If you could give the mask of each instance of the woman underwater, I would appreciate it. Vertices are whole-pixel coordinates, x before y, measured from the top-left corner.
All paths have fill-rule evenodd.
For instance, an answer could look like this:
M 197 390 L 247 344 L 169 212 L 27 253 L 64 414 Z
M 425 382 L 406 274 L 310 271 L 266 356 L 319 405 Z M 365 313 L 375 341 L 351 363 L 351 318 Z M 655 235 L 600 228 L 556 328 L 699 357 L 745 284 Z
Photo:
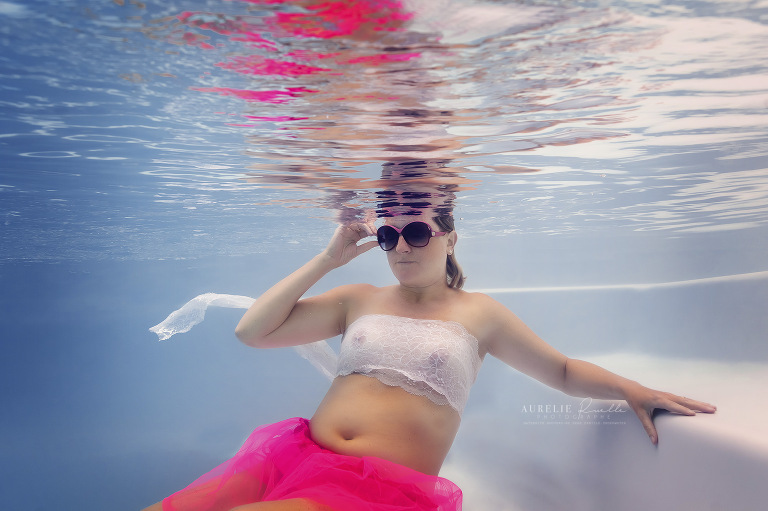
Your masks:
M 543 341 L 507 308 L 484 294 L 462 291 L 463 276 L 453 253 L 458 239 L 451 214 L 433 216 L 425 211 L 421 216 L 394 216 L 376 231 L 372 223 L 355 223 L 339 226 L 325 250 L 260 296 L 237 324 L 236 335 L 245 344 L 259 348 L 288 347 L 344 335 L 336 378 L 311 419 L 292 419 L 256 429 L 235 457 L 148 510 L 230 510 L 245 511 L 332 510 L 336 511 L 461 510 L 461 490 L 438 474 L 460 425 L 462 411 L 484 355 L 488 354 L 548 385 L 573 396 L 625 400 L 637 415 L 654 445 L 659 440 L 651 416 L 655 408 L 685 415 L 716 411 L 712 405 L 648 388 L 584 361 L 568 358 Z M 344 285 L 314 297 L 300 298 L 325 275 L 379 244 L 384 251 L 398 284 L 380 288 L 365 284 Z M 378 241 L 362 241 L 376 234 Z

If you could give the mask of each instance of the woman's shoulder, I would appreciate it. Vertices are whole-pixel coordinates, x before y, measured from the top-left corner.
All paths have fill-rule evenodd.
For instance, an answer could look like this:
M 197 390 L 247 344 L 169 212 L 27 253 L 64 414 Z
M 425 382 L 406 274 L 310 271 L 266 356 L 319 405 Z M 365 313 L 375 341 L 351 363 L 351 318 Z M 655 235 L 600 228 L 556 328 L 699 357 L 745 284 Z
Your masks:
M 335 294 L 348 297 L 354 299 L 364 299 L 379 292 L 383 289 L 373 285 L 365 283 L 357 283 L 353 284 L 346 284 L 334 288 L 328 292 Z
M 459 299 L 464 307 L 468 307 L 475 310 L 477 313 L 482 315 L 498 313 L 500 309 L 506 309 L 504 306 L 494 299 L 487 295 L 481 292 L 459 290 Z
M 493 298 L 483 293 L 477 292 L 465 291 L 461 293 L 459 300 L 461 312 L 456 315 L 461 317 L 461 321 L 470 331 L 474 332 L 481 345 L 486 346 L 495 335 L 501 325 L 508 321 L 510 317 L 515 315 L 508 308 Z
M 385 292 L 387 288 L 382 288 L 366 283 L 358 283 L 354 284 L 348 284 L 336 287 L 327 292 L 340 303 L 344 303 L 350 308 L 354 308 L 368 303 Z

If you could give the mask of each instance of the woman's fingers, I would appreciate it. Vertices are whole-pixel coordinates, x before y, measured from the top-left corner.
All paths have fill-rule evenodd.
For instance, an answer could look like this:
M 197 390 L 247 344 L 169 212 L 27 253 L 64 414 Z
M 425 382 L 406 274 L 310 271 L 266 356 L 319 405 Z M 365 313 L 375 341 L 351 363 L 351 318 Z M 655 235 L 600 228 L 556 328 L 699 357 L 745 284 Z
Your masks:
M 370 221 L 358 224 L 361 228 L 360 233 L 360 237 L 358 241 L 372 236 L 376 236 L 376 232 L 374 224 L 372 220 Z M 357 245 L 358 251 L 358 255 L 366 252 L 378 246 L 378 240 L 371 240 Z
M 713 413 L 716 411 L 716 407 L 707 403 L 676 395 L 669 393 L 654 391 L 643 387 L 640 392 L 631 397 L 628 402 L 639 418 L 646 432 L 654 445 L 658 444 L 658 435 L 654 424 L 652 415 L 655 409 L 663 409 L 670 412 L 690 416 L 694 415 L 698 412 Z
M 376 241 L 369 241 L 359 245 L 358 244 L 359 254 L 361 254 L 378 246 L 378 242 Z
M 366 227 L 368 234 L 368 236 L 376 236 L 376 228 L 374 222 L 374 220 L 369 220 L 362 224 Z
M 649 411 L 643 408 L 639 409 L 635 409 L 635 411 L 651 441 L 655 446 L 658 442 L 658 435 L 654 424 L 651 415 L 652 409 Z
M 346 227 L 350 232 L 354 234 L 357 239 L 354 241 L 358 241 L 364 238 L 376 235 L 372 224 L 359 222 L 360 223 L 356 223 L 348 224 Z
M 357 234 L 360 239 L 368 235 L 368 230 L 367 226 L 363 223 L 354 223 L 347 226 Z
M 691 415 L 695 415 L 695 411 L 682 404 L 677 400 L 683 401 L 683 399 L 678 396 L 670 396 L 672 397 L 667 397 L 654 407 L 657 408 L 664 409 L 670 412 L 691 416 Z
M 372 223 L 357 222 L 348 224 L 340 225 L 336 230 L 326 250 L 326 254 L 334 261 L 336 266 L 344 265 L 359 255 L 377 246 L 377 241 L 370 241 L 357 245 L 360 241 L 371 236 L 375 235 Z
M 707 403 L 676 395 L 667 393 L 666 396 L 668 401 L 672 403 L 672 405 L 664 408 L 672 412 L 685 414 L 686 415 L 693 415 L 697 412 L 713 413 L 717 410 L 715 406 Z
M 683 397 L 683 404 L 689 408 L 696 411 L 707 413 L 712 413 L 716 412 L 717 408 L 716 406 L 708 403 L 699 401 Z

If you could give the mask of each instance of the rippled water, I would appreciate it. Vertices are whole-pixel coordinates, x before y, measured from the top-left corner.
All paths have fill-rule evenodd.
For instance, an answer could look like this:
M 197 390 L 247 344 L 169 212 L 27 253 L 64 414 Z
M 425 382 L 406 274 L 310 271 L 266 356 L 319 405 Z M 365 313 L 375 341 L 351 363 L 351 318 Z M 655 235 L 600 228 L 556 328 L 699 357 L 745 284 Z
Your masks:
M 367 1 L 334 3 L 233 1 L 144 2 L 116 0 L 112 2 L 55 1 L 0 2 L 2 157 L 0 255 L 5 260 L 173 258 L 263 252 L 294 239 L 320 242 L 327 234 L 306 232 L 320 218 L 340 221 L 373 214 L 399 214 L 425 202 L 455 208 L 469 237 L 516 233 L 587 236 L 653 232 L 667 238 L 728 231 L 763 238 L 768 217 L 768 64 L 768 2 L 553 2 Z

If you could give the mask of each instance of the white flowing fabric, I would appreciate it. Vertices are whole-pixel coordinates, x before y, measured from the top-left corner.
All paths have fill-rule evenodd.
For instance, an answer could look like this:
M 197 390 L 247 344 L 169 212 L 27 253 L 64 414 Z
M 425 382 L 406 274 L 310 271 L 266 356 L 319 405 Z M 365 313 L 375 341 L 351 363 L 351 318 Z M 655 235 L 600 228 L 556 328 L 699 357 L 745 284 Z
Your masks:
M 151 331 L 157 334 L 160 341 L 166 340 L 176 334 L 188 332 L 194 326 L 203 321 L 207 309 L 212 306 L 221 307 L 248 309 L 256 299 L 246 296 L 209 293 L 205 293 L 194 298 L 179 309 L 171 313 L 165 320 L 149 329 Z M 300 355 L 311 363 L 317 369 L 328 378 L 332 380 L 336 374 L 338 356 L 325 340 L 293 347 Z

